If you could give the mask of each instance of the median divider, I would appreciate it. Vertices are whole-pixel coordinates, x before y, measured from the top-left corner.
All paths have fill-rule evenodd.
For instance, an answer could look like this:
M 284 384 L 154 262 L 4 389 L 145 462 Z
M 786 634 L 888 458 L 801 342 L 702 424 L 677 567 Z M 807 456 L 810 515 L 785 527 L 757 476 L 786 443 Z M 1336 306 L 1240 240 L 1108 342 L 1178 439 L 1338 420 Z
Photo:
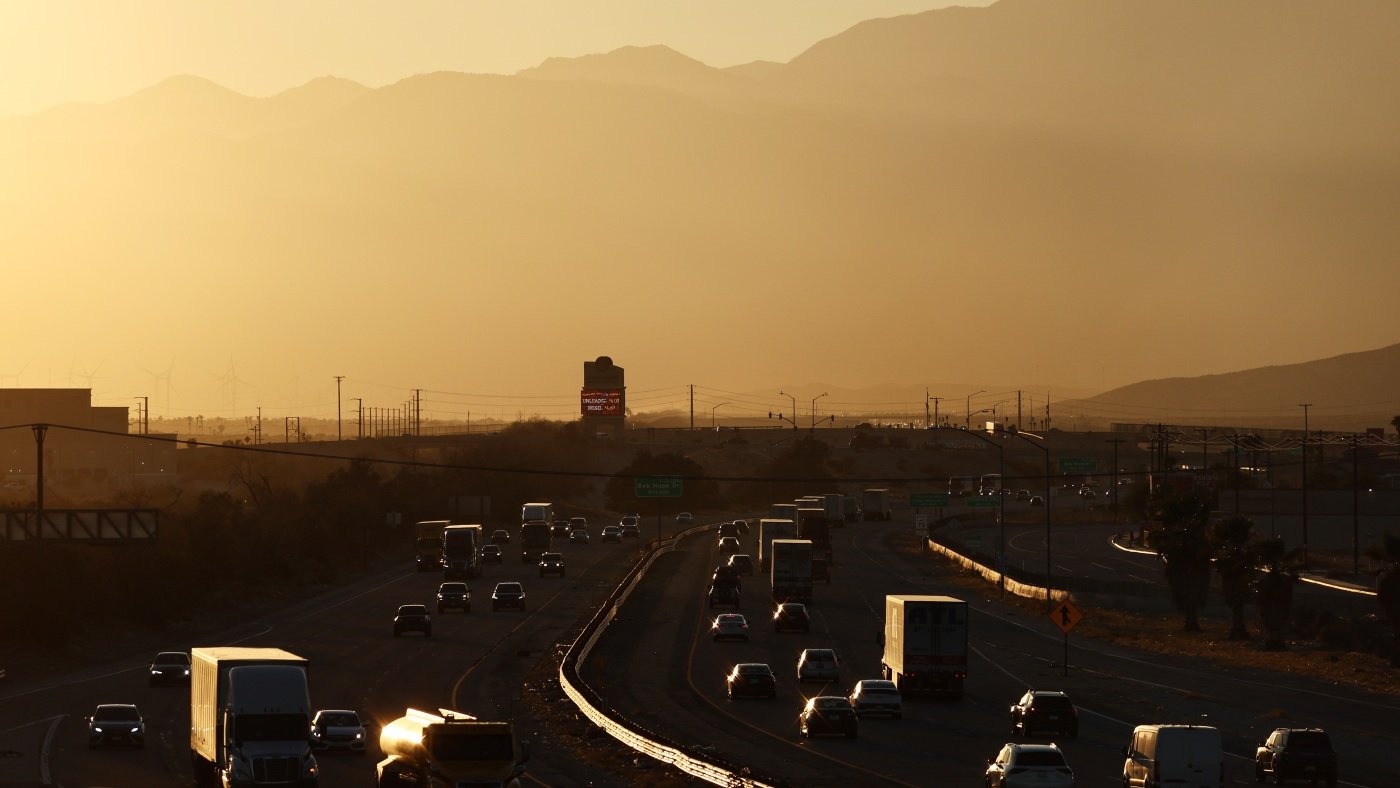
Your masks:
M 702 757 L 688 753 L 683 746 L 653 732 L 648 731 L 606 708 L 598 694 L 583 681 L 578 669 L 623 604 L 659 557 L 674 550 L 683 539 L 716 529 L 715 523 L 693 527 L 660 542 L 627 575 L 572 643 L 560 663 L 559 682 L 566 696 L 593 723 L 613 738 L 632 749 L 712 784 L 734 788 L 776 788 L 772 785 L 742 775 L 715 757 Z

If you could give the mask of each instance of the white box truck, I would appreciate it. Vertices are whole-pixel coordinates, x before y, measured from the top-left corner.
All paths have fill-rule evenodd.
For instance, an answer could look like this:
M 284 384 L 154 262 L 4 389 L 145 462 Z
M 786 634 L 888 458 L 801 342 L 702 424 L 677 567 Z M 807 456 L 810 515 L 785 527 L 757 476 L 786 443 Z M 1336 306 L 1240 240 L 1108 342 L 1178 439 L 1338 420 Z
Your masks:
M 916 595 L 886 595 L 882 667 L 883 677 L 894 682 L 902 693 L 933 693 L 961 699 L 968 663 L 968 607 L 965 601 L 946 596 Z
M 772 556 L 770 580 L 772 592 L 772 598 L 775 603 L 790 602 L 810 603 L 812 599 L 812 569 L 813 545 L 811 541 L 803 539 L 779 539 L 771 541 Z
M 762 571 L 769 572 L 772 549 L 771 545 L 774 539 L 791 539 L 797 536 L 796 525 L 794 519 L 784 519 L 764 518 L 759 521 L 758 556 Z
M 313 788 L 319 785 L 317 764 L 310 747 L 309 734 L 312 711 L 309 699 L 308 660 L 278 648 L 198 647 L 191 650 L 190 750 L 196 783 L 203 788 L 254 788 L 258 786 L 291 786 Z

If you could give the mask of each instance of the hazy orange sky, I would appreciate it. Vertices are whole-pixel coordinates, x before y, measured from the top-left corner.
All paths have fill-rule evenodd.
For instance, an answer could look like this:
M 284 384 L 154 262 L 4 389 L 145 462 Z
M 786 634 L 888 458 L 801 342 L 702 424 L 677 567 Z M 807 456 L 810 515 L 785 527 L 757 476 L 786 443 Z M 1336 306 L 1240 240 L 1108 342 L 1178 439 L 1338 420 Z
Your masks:
M 1400 7 L 1366 2 L 1110 0 L 708 0 L 292 1 L 0 0 L 0 387 L 92 387 L 96 405 L 128 407 L 148 396 L 153 417 L 335 417 L 338 374 L 345 407 L 400 408 L 421 387 L 426 418 L 576 416 L 583 361 L 610 354 L 625 369 L 633 410 L 685 409 L 696 383 L 696 411 L 756 417 L 819 397 L 828 414 L 884 405 L 921 410 L 924 384 L 948 412 L 1009 407 L 1019 388 L 1038 400 L 1089 395 L 1144 380 L 1229 372 L 1385 347 L 1399 341 L 1400 231 L 1400 111 L 1390 99 L 1400 75 Z M 788 65 L 715 70 L 764 60 Z
M 786 61 L 814 43 L 864 20 L 950 6 L 986 6 L 991 0 L 418 0 L 403 3 L 366 0 L 6 0 L 0 4 L 0 72 L 5 75 L 0 95 L 0 117 L 34 112 L 67 101 L 95 102 L 115 99 L 178 74 L 195 74 L 247 95 L 264 96 L 331 74 L 375 87 L 415 74 L 442 70 L 508 74 L 540 63 L 543 59 L 609 51 L 625 45 L 664 44 L 718 68 L 758 60 Z

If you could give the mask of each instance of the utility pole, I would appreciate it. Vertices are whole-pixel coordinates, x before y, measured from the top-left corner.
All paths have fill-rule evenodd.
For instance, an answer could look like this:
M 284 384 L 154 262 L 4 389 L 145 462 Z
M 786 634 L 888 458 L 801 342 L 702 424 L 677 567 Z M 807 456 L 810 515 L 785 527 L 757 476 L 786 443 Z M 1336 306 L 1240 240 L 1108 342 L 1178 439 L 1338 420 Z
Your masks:
M 1312 403 L 1302 403 L 1298 405 L 1304 410 L 1304 429 L 1302 446 L 1301 486 L 1302 490 L 1302 551 L 1303 569 L 1308 568 L 1308 490 L 1307 486 L 1308 440 L 1309 427 L 1308 423 L 1309 409 Z
M 1207 449 L 1210 430 L 1209 428 L 1199 428 L 1199 432 L 1201 432 L 1202 442 L 1202 463 L 1201 468 L 1203 472 L 1208 469 L 1208 458 Z
M 925 395 L 925 428 L 927 429 L 930 425 L 930 414 L 929 403 L 930 399 L 928 389 L 926 386 Z
M 255 438 L 255 444 L 259 445 L 261 444 L 262 430 L 262 423 L 261 406 L 258 406 L 257 411 L 257 416 Z
M 1017 414 L 1016 425 L 1019 432 L 1022 428 L 1022 390 L 1017 389 Z
M 798 429 L 796 421 L 796 399 L 794 395 L 787 394 L 783 391 L 779 391 L 781 396 L 788 396 L 792 401 L 792 417 L 790 421 L 795 432 Z
M 337 387 L 337 441 L 342 440 L 342 416 L 341 383 L 345 376 L 338 374 L 335 378 Z
M 694 384 L 689 384 L 689 429 L 693 431 L 695 428 L 694 417 L 695 419 L 694 400 Z
M 1118 502 L 1119 488 L 1119 463 L 1118 459 L 1119 445 L 1126 441 L 1122 438 L 1113 438 L 1106 441 L 1113 444 L 1113 471 L 1112 482 L 1113 486 L 1111 491 L 1114 523 L 1118 523 L 1119 506 Z
M 32 425 L 32 430 L 36 440 L 37 458 L 36 503 L 36 528 L 42 530 L 44 513 L 44 442 L 48 425 L 40 423 Z
M 357 404 L 357 439 L 364 439 L 363 407 L 363 398 L 352 398 Z
M 413 423 L 412 430 L 412 434 L 417 437 L 421 437 L 421 426 L 422 422 L 421 415 L 421 393 L 422 389 L 414 389 Z
M 1352 536 L 1353 558 L 1353 574 L 1359 574 L 1359 470 L 1358 466 L 1359 460 L 1358 435 L 1353 432 L 1352 439 L 1352 484 L 1353 532 Z
M 138 418 L 137 423 L 140 434 L 149 434 L 149 396 L 138 396 L 133 398 L 139 400 L 143 403 L 138 409 Z

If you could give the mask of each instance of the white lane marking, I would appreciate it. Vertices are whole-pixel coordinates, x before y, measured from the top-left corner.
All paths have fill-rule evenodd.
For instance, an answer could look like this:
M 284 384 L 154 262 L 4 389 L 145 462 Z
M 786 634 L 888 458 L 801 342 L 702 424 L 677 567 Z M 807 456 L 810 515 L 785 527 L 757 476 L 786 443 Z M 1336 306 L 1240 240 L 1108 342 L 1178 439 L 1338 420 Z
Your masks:
M 68 715 L 62 714 L 49 718 L 51 722 L 48 730 L 45 735 L 41 749 L 40 758 L 40 775 L 42 784 L 50 785 L 52 781 L 49 764 L 52 743 L 58 724 Z

